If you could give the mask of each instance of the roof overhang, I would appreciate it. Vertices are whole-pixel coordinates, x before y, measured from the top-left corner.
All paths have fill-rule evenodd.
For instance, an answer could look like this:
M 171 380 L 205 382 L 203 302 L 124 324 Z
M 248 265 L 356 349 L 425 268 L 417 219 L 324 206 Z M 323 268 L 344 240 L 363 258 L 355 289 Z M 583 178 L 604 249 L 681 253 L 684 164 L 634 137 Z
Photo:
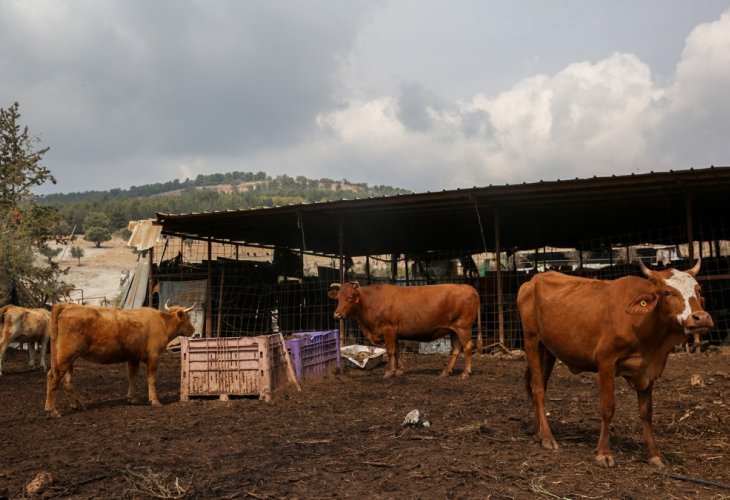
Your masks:
M 642 233 L 647 234 L 654 228 L 687 227 L 688 220 L 692 220 L 695 239 L 701 238 L 703 221 L 725 217 L 730 196 L 730 167 L 711 167 L 700 169 L 495 186 L 373 198 L 229 211 L 183 214 L 157 214 L 157 222 L 162 225 L 162 234 L 294 249 L 331 255 L 345 254 L 352 256 L 403 253 L 415 254 L 436 251 L 482 252 L 494 250 L 498 242 L 501 249 L 531 249 L 544 246 L 582 248 L 592 240 Z M 686 233 L 666 231 L 651 238 L 653 243 L 674 244 L 686 242 Z M 713 239 L 730 239 L 730 234 L 717 234 L 716 228 Z M 616 240 L 614 244 L 628 243 Z

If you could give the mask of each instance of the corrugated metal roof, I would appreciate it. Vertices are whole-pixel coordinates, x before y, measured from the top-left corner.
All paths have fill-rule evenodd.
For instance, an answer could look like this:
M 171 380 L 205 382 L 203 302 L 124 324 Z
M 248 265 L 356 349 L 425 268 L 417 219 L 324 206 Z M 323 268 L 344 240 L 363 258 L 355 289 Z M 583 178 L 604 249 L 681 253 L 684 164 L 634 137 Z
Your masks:
M 596 238 L 645 232 L 658 227 L 686 227 L 688 209 L 692 213 L 697 238 L 702 229 L 702 221 L 725 217 L 730 191 L 730 167 L 710 167 L 677 171 L 495 186 L 383 197 L 197 214 L 156 214 L 164 234 L 299 249 L 335 255 L 339 254 L 341 227 L 343 252 L 351 256 L 393 253 L 418 253 L 433 250 L 477 251 L 492 250 L 496 245 L 495 222 L 499 221 L 500 245 L 502 249 L 529 249 L 546 246 L 578 248 L 584 241 Z M 659 243 L 670 244 L 684 242 L 681 232 L 661 234 Z M 714 238 L 730 239 L 730 235 L 714 234 Z
M 151 220 L 130 221 L 128 224 L 128 228 L 132 233 L 128 242 L 127 246 L 136 248 L 137 251 L 144 251 L 154 247 L 159 240 L 163 227 L 163 226 L 155 221 L 150 219 Z

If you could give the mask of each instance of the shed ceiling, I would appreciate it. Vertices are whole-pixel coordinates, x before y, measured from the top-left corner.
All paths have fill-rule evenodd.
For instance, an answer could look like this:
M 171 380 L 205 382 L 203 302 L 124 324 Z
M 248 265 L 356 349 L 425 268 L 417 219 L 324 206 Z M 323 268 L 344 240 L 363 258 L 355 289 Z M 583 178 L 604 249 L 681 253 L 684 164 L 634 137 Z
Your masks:
M 400 253 L 416 254 L 431 251 L 478 252 L 495 250 L 498 237 L 501 249 L 532 249 L 544 246 L 583 248 L 586 242 L 610 236 L 648 233 L 657 228 L 686 227 L 690 214 L 694 239 L 730 239 L 730 227 L 714 225 L 711 237 L 702 233 L 706 221 L 726 219 L 730 197 L 730 167 L 711 167 L 679 171 L 495 186 L 374 198 L 229 211 L 183 214 L 157 214 L 157 222 L 163 225 L 162 234 L 305 250 L 318 253 L 355 256 Z M 686 243 L 686 236 L 680 232 L 666 232 L 659 244 Z M 611 241 L 618 246 L 622 241 Z

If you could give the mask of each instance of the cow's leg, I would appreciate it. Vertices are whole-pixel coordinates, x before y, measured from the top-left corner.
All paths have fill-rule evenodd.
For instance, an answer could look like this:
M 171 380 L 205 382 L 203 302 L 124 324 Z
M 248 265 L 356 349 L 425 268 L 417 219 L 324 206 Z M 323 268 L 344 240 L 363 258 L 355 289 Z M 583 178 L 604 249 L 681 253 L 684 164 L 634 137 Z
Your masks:
M 400 345 L 396 340 L 396 359 L 395 376 L 402 376 L 404 373 L 404 367 L 403 352 L 400 351 Z
M 46 360 L 46 353 L 48 349 L 48 346 L 50 338 L 47 334 L 42 339 L 40 343 L 40 359 L 41 367 L 45 370 L 47 369 Z
M 455 331 L 450 331 L 451 352 L 446 366 L 439 376 L 446 377 L 450 376 L 452 372 L 459 355 L 462 350 L 462 346 L 459 340 L 457 335 Z
M 29 358 L 29 369 L 34 371 L 35 367 L 35 361 L 36 349 L 38 348 L 38 344 L 37 342 L 33 340 L 29 340 L 28 344 Z
M 137 392 L 137 382 L 139 367 L 139 361 L 130 361 L 127 363 L 128 381 L 128 387 L 127 400 L 131 403 L 135 403 L 138 401 Z
M 661 469 L 665 465 L 663 461 L 652 432 L 653 403 L 652 405 L 653 382 L 645 390 L 637 390 L 640 417 L 642 422 L 642 426 L 650 464 Z
M 555 356 L 541 343 L 540 347 L 541 365 L 542 371 L 543 385 L 546 392 L 547 386 L 553 370 L 556 360 Z
M 152 356 L 147 360 L 147 374 L 148 394 L 150 403 L 154 406 L 161 406 L 161 404 L 157 397 L 156 388 L 156 375 L 159 358 Z
M 460 332 L 459 339 L 463 349 L 464 354 L 465 362 L 464 370 L 461 377 L 463 379 L 470 377 L 472 373 L 471 367 L 472 353 L 472 349 L 474 345 L 471 339 L 471 325 L 467 330 Z
M 51 417 L 61 417 L 60 413 L 57 408 L 57 393 L 59 385 L 63 384 L 63 389 L 70 403 L 71 408 L 76 408 L 83 405 L 78 397 L 74 392 L 72 386 L 72 382 L 73 360 L 58 360 L 61 361 L 51 368 L 47 374 L 47 393 L 46 397 L 45 410 Z
M 56 368 L 52 366 L 50 370 L 47 373 L 47 389 L 45 407 L 45 411 L 49 413 L 49 416 L 56 417 L 61 417 L 56 406 L 56 399 L 58 387 L 60 381 L 60 377 Z
M 73 362 L 71 362 L 68 367 L 63 376 L 63 388 L 64 392 L 69 400 L 69 404 L 72 409 L 83 408 L 84 406 L 82 401 L 75 392 L 73 388 L 72 382 L 73 374 Z
M 388 356 L 388 367 L 384 374 L 384 378 L 388 378 L 402 374 L 402 368 L 400 371 L 397 366 L 398 362 L 399 353 L 397 337 L 394 332 L 384 332 L 385 345 Z
M 534 411 L 534 415 L 538 437 L 543 447 L 549 449 L 557 450 L 558 446 L 547 420 L 545 409 L 545 398 L 546 386 L 543 376 L 544 371 L 542 366 L 543 358 L 542 352 L 545 348 L 542 344 L 536 337 L 525 332 L 525 349 L 528 366 L 526 376 L 530 380 L 526 380 L 528 389 L 532 392 L 527 394 L 531 397 Z
M 596 452 L 596 460 L 600 466 L 613 467 L 615 463 L 610 446 L 610 424 L 614 415 L 615 409 L 615 364 L 612 362 L 599 363 L 598 369 L 600 398 L 599 396 L 599 404 L 601 416 L 601 426 L 599 440 Z
M 4 327 L 9 330 L 7 331 L 2 330 L 4 329 L 0 329 L 0 375 L 2 375 L 2 363 L 8 346 L 10 341 L 10 336 L 9 325 Z M 0 321 L 2 318 L 0 315 Z

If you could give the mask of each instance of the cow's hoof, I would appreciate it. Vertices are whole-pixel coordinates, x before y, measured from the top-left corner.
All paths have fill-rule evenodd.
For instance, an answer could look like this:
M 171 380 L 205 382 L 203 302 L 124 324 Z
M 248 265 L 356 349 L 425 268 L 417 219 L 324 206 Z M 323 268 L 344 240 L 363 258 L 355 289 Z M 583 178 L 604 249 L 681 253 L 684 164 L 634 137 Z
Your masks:
M 463 372 L 461 376 L 461 379 L 465 380 L 470 378 L 471 374 L 470 372 Z
M 391 370 L 386 370 L 383 377 L 385 379 L 395 376 L 395 372 Z
M 158 401 L 160 400 L 154 400 L 156 401 L 151 401 L 151 406 L 156 407 L 160 407 L 163 405 Z
M 556 450 L 555 451 L 559 449 L 557 443 L 554 438 L 550 437 L 552 438 L 541 438 L 541 446 L 546 449 L 552 450 Z
M 56 409 L 50 409 L 52 410 L 47 410 L 47 417 L 54 418 L 60 418 L 61 416 L 60 412 Z
M 450 376 L 450 372 L 444 370 L 440 373 L 439 377 L 442 378 L 446 378 Z
M 649 459 L 649 464 L 653 467 L 660 469 L 662 469 L 666 466 L 664 462 L 660 456 L 654 456 Z
M 397 369 L 395 372 L 395 376 L 398 377 L 403 376 L 404 372 L 402 369 Z
M 610 454 L 600 454 L 600 453 L 596 455 L 596 461 L 600 466 L 605 467 L 612 467 L 616 464 L 615 463 L 613 456 Z

